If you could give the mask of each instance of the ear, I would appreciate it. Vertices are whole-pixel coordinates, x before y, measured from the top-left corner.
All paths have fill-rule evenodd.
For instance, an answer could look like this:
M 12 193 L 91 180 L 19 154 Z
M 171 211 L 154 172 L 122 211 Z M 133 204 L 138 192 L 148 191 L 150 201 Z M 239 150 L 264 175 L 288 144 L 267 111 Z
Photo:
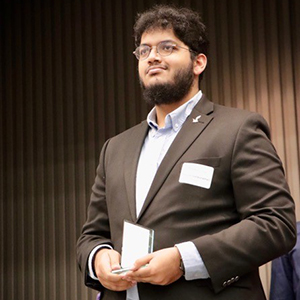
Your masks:
M 193 63 L 194 65 L 193 69 L 194 73 L 194 74 L 199 76 L 205 69 L 207 64 L 207 58 L 204 54 L 200 53 L 201 54 L 198 54 L 196 58 L 195 58 Z

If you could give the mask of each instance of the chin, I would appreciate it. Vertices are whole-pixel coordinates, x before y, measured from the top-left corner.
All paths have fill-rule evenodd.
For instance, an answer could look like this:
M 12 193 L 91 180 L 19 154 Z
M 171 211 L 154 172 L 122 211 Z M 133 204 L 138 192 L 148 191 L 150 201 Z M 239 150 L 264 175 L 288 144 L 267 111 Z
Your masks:
M 172 83 L 167 80 L 165 80 L 159 77 L 154 75 L 154 77 L 151 77 L 148 81 L 147 79 L 147 83 L 144 83 L 144 85 L 147 89 L 147 87 L 155 86 L 157 84 L 165 84 Z

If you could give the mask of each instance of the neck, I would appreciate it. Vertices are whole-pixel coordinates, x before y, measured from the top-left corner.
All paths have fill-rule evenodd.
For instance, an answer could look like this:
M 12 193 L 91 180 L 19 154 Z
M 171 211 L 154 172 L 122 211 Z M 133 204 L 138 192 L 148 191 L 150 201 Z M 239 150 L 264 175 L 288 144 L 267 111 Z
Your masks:
M 192 87 L 185 97 L 181 99 L 181 100 L 174 103 L 168 104 L 155 105 L 156 111 L 156 120 L 159 127 L 160 128 L 164 127 L 165 125 L 165 117 L 170 113 L 175 110 L 182 105 L 188 101 L 198 93 L 199 91 L 198 87 Z

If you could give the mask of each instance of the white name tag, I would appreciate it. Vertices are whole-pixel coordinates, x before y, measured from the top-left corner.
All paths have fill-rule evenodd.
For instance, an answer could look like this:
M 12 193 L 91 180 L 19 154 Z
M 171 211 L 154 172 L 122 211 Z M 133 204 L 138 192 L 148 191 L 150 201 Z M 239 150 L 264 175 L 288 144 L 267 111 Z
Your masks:
M 180 183 L 184 183 L 204 188 L 209 189 L 211 185 L 214 171 L 214 168 L 212 167 L 200 164 L 192 163 L 184 163 L 182 167 L 180 176 L 179 181 Z

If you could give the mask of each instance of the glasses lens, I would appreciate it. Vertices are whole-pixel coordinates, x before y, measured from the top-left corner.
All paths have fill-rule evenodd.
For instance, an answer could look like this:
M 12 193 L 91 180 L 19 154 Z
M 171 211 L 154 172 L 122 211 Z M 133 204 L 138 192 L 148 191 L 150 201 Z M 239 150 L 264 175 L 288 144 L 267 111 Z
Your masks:
M 172 43 L 167 41 L 166 42 L 162 42 L 157 45 L 157 52 L 162 56 L 167 56 L 171 54 L 172 53 L 175 46 L 177 46 Z M 137 47 L 134 53 L 136 56 L 138 60 L 142 60 L 146 59 L 149 55 L 151 50 L 151 47 L 147 45 L 140 45 L 142 46 Z
M 169 42 L 162 42 L 157 45 L 157 49 L 160 55 L 165 56 L 167 56 L 171 54 L 174 48 L 174 44 L 173 44 Z
M 137 53 L 138 57 L 138 59 L 142 60 L 147 58 L 149 55 L 151 49 L 150 47 L 146 45 L 142 45 L 137 48 L 135 52 Z

